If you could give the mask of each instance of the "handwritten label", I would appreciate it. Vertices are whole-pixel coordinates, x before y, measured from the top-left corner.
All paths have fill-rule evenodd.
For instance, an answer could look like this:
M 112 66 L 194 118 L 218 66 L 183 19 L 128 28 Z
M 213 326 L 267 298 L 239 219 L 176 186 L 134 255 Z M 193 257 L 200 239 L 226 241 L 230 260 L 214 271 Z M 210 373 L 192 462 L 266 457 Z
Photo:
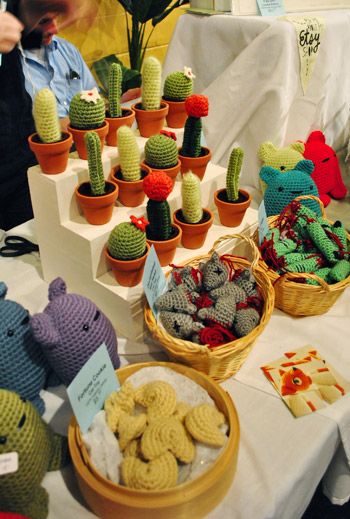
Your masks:
M 259 244 L 260 246 L 264 238 L 269 230 L 269 228 L 264 201 L 263 199 L 258 209 L 258 228 Z
M 18 453 L 16 452 L 8 452 L 10 453 L 5 453 L 0 455 L 0 476 L 16 472 L 18 469 Z
M 258 7 L 260 12 L 261 16 L 279 16 L 285 14 L 284 0 L 257 0 Z
M 152 245 L 145 263 L 144 271 L 142 281 L 143 286 L 146 297 L 150 307 L 156 317 L 158 312 L 155 306 L 155 302 L 158 297 L 165 292 L 167 284 L 165 276 L 160 265 L 159 260 L 156 253 L 153 245 Z

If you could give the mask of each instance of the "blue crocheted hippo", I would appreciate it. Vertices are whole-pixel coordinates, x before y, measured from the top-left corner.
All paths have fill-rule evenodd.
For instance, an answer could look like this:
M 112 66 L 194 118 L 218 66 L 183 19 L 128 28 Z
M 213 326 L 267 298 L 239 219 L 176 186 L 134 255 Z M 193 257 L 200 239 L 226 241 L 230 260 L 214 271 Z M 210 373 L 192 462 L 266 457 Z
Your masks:
M 260 178 L 268 185 L 264 194 L 264 200 L 267 216 L 277 215 L 281 213 L 284 208 L 295 198 L 302 195 L 310 195 L 319 196 L 316 184 L 311 177 L 314 167 L 313 161 L 308 160 L 300 160 L 293 170 L 282 172 L 270 166 L 263 166 L 260 171 Z M 320 216 L 320 206 L 315 200 L 302 200 L 302 204 L 307 206 Z
M 25 308 L 16 302 L 5 299 L 7 292 L 7 287 L 5 283 L 0 282 L 0 387 L 17 393 L 23 398 L 30 400 L 35 406 L 40 414 L 44 414 L 45 406 L 44 402 L 39 395 L 40 390 L 44 388 L 49 374 L 50 368 L 40 346 L 33 336 L 29 322 L 30 318 L 29 313 Z
M 65 385 L 69 385 L 86 362 L 102 343 L 105 343 L 114 368 L 118 368 L 120 364 L 117 349 L 117 339 L 114 328 L 108 319 L 89 298 L 76 294 L 67 294 L 65 282 L 61 278 L 57 278 L 49 284 L 49 303 L 42 313 L 33 315 L 30 322 L 33 333 L 36 339 L 41 345 L 44 353 L 52 368 Z

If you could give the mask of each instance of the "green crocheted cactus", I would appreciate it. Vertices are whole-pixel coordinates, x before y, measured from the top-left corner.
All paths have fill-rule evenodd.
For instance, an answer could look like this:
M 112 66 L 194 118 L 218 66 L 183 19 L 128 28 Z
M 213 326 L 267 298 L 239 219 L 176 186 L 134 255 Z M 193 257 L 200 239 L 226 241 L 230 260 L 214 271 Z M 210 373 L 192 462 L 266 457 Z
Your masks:
M 166 78 L 164 84 L 163 92 L 163 96 L 165 100 L 176 101 L 184 101 L 188 96 L 192 94 L 193 90 L 193 80 L 191 75 L 186 75 L 184 72 L 178 71 L 169 74 Z
M 181 156 L 196 157 L 201 156 L 201 138 L 202 126 L 201 117 L 208 116 L 208 99 L 206 96 L 193 94 L 186 99 L 185 104 L 186 111 L 188 115 L 185 125 L 184 130 L 183 143 L 181 149 Z
M 92 129 L 101 127 L 105 119 L 105 102 L 99 94 L 96 87 L 91 90 L 82 92 L 75 94 L 70 103 L 69 112 L 70 123 L 73 128 L 80 129 Z
M 174 166 L 178 163 L 178 148 L 175 140 L 163 134 L 156 134 L 148 139 L 145 145 L 144 151 L 146 164 L 152 168 L 159 169 L 170 168 Z
M 141 168 L 140 164 L 141 160 L 140 151 L 133 131 L 127 126 L 121 126 L 117 131 L 118 141 L 119 159 L 122 178 L 126 181 L 137 181 L 141 179 Z
M 150 56 L 144 60 L 144 63 L 142 73 L 142 108 L 145 110 L 157 110 L 160 108 L 161 98 L 161 75 L 162 69 L 161 64 L 157 58 Z
M 145 253 L 146 247 L 146 235 L 144 231 L 146 222 L 143 218 L 138 218 L 131 216 L 131 222 L 124 222 L 117 225 L 111 232 L 108 239 L 107 247 L 110 254 L 113 258 L 121 260 L 132 260 L 140 257 Z
M 92 195 L 97 196 L 105 194 L 105 181 L 103 171 L 103 167 L 101 157 L 101 146 L 100 139 L 96 132 L 91 131 L 86 133 L 84 137 L 85 142 L 87 150 L 88 158 L 88 166 Z
M 147 227 L 147 238 L 157 241 L 163 241 L 171 238 L 172 232 L 172 224 L 169 204 L 166 199 L 172 190 L 173 186 L 172 181 L 165 172 L 152 172 L 143 180 L 143 186 L 145 193 L 149 199 L 147 203 L 147 215 L 149 223 Z
M 48 88 L 44 88 L 39 90 L 35 97 L 33 105 L 33 114 L 36 130 L 40 138 L 43 143 L 51 143 L 61 141 L 61 132 L 58 115 L 56 99 L 54 93 Z
M 203 212 L 201 200 L 200 180 L 199 177 L 191 172 L 183 174 L 182 183 L 182 213 L 184 218 L 187 223 L 195 224 L 201 221 L 203 216 Z
M 122 71 L 121 66 L 117 63 L 112 63 L 109 69 L 108 82 L 108 89 L 109 111 L 110 117 L 114 118 L 122 116 L 122 111 L 120 101 L 122 93 Z
M 239 178 L 241 170 L 243 159 L 244 154 L 243 150 L 239 147 L 232 149 L 230 156 L 226 177 L 226 187 L 227 199 L 231 202 L 238 200 L 239 194 Z

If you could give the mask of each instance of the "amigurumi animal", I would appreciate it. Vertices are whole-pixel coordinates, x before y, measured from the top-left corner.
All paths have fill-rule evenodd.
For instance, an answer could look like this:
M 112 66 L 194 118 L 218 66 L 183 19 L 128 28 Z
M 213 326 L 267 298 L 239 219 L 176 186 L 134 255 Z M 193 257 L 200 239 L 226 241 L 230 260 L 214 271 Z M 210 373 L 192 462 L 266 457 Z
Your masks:
M 264 166 L 270 166 L 282 172 L 293 170 L 299 161 L 303 160 L 304 144 L 300 142 L 295 142 L 288 146 L 281 148 L 276 148 L 272 142 L 263 142 L 259 148 L 259 156 Z M 266 184 L 261 181 L 262 192 L 266 191 Z
M 159 316 L 162 323 L 167 332 L 171 335 L 178 338 L 185 339 L 190 338 L 192 334 L 197 332 L 205 327 L 202 323 L 194 321 L 190 315 L 182 313 L 176 312 L 162 311 Z
M 48 514 L 48 495 L 45 489 L 40 485 L 47 471 L 57 470 L 66 464 L 69 460 L 67 442 L 65 438 L 53 432 L 47 424 L 42 420 L 34 406 L 28 401 L 21 398 L 17 393 L 0 388 L 0 455 L 11 453 L 18 453 L 18 470 L 7 474 L 1 474 L 0 479 L 0 501 L 2 510 L 22 514 L 33 519 L 45 519 Z
M 49 284 L 49 303 L 42 313 L 33 315 L 31 319 L 31 328 L 36 339 L 41 345 L 47 359 L 55 372 L 64 384 L 69 385 L 86 362 L 102 343 L 105 343 L 114 368 L 118 368 L 120 363 L 117 351 L 117 338 L 111 322 L 107 318 L 89 298 L 76 294 L 67 294 L 65 282 L 61 278 L 57 278 Z
M 203 275 L 203 279 L 202 282 L 203 288 L 207 291 L 217 288 L 221 286 L 228 281 L 229 277 L 229 273 L 228 269 L 224 263 L 220 259 L 219 255 L 215 251 L 209 260 L 205 262 L 200 263 L 199 267 Z
M 157 309 L 163 311 L 182 312 L 191 315 L 196 313 L 197 307 L 193 304 L 192 300 L 193 300 L 192 296 L 184 286 L 180 285 L 173 289 L 166 292 L 158 297 L 155 303 Z
M 7 287 L 5 283 L 0 282 L 0 341 L 1 345 L 0 356 L 0 387 L 17 392 L 20 396 L 29 400 L 35 405 L 41 415 L 45 411 L 45 403 L 39 395 L 40 390 L 44 388 L 50 371 L 49 365 L 42 351 L 40 346 L 33 336 L 29 323 L 30 318 L 29 313 L 25 308 L 16 302 L 4 299 L 7 293 Z

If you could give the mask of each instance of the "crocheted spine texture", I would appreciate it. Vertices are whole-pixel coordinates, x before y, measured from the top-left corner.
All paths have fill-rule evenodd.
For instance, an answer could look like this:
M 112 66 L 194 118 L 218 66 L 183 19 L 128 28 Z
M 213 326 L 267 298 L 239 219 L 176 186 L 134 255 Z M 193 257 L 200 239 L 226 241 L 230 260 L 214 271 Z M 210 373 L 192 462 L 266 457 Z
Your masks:
M 159 60 L 152 56 L 150 56 L 144 60 L 144 63 L 142 73 L 142 90 L 141 94 L 142 100 L 142 108 L 147 111 L 150 110 L 157 110 L 160 108 L 161 98 L 161 73 L 162 69 Z
M 191 172 L 183 174 L 182 183 L 182 213 L 184 218 L 186 222 L 191 224 L 195 224 L 201 221 L 203 216 L 203 212 L 201 198 L 201 194 L 200 181 L 199 177 Z
M 105 181 L 104 177 L 102 161 L 101 156 L 101 146 L 100 139 L 96 132 L 91 131 L 85 134 L 84 138 L 87 150 L 88 158 L 88 166 L 91 189 L 93 196 L 105 195 Z
M 137 181 L 141 179 L 140 152 L 135 136 L 130 127 L 122 126 L 117 130 L 118 142 L 119 158 L 122 178 L 126 182 Z
M 109 69 L 108 82 L 108 91 L 109 109 L 109 113 L 112 118 L 118 117 L 122 117 L 122 111 L 120 101 L 122 93 L 122 71 L 121 67 L 119 63 L 112 63 Z
M 172 233 L 172 224 L 169 204 L 166 199 L 169 195 L 173 188 L 172 181 L 165 172 L 152 172 L 143 180 L 143 187 L 146 195 L 149 199 L 147 203 L 147 216 L 149 223 L 147 227 L 147 237 L 152 240 L 161 241 L 169 239 Z
M 33 105 L 33 114 L 36 130 L 40 138 L 43 143 L 51 143 L 61 141 L 61 131 L 59 123 L 59 119 L 57 109 L 57 104 L 55 96 L 49 88 L 43 88 L 36 94 Z
M 202 124 L 201 117 L 208 115 L 208 98 L 203 95 L 197 95 L 193 94 L 186 99 L 185 104 L 185 108 L 188 116 L 185 124 L 184 131 L 183 141 L 181 149 L 181 155 L 191 157 L 199 157 L 201 153 L 201 140 Z
M 180 71 L 176 71 L 169 74 L 166 78 L 164 83 L 163 96 L 165 100 L 176 101 L 184 101 L 188 96 L 192 94 L 193 88 L 193 80 Z
M 178 151 L 176 141 L 172 139 L 172 138 L 162 134 L 158 134 L 150 137 L 146 142 L 144 150 L 146 164 L 155 169 L 164 169 L 174 167 L 178 162 Z
M 130 260 L 138 258 L 144 254 L 146 247 L 146 234 L 130 222 L 124 222 L 117 225 L 112 231 L 109 236 L 108 243 L 108 250 L 111 256 L 117 259 L 124 260 Z
M 92 129 L 101 127 L 103 125 L 105 118 L 105 101 L 97 94 L 94 101 L 88 101 L 83 97 L 82 92 L 74 95 L 70 103 L 69 112 L 70 123 L 73 128 L 82 129 Z
M 226 186 L 227 197 L 230 202 L 238 201 L 239 193 L 239 178 L 241 170 L 243 159 L 244 154 L 241 148 L 237 147 L 232 149 L 230 156 L 226 177 Z

